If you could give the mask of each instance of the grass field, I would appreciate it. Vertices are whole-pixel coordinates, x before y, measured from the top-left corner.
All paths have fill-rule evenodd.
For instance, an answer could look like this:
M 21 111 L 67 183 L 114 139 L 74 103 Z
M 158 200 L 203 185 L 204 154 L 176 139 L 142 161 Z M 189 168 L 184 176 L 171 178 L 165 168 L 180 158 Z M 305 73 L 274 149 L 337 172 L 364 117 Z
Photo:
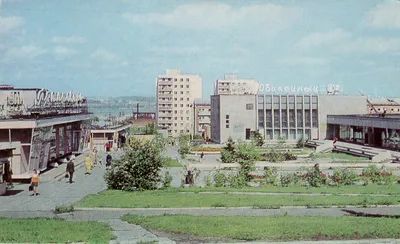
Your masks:
M 176 159 L 173 159 L 169 157 L 165 157 L 163 160 L 163 167 L 183 167 L 183 165 L 179 163 Z
M 16 219 L 0 218 L 0 243 L 8 243 L 12 242 L 21 243 L 64 243 L 75 242 L 98 243 L 107 243 L 114 237 L 111 233 L 111 229 L 107 224 L 95 222 L 70 222 L 60 219 L 47 219 L 43 218 L 25 219 Z
M 359 157 L 343 153 L 335 153 L 332 152 L 328 153 L 320 153 L 315 155 L 316 158 L 330 158 L 340 160 L 346 160 L 363 161 L 369 161 L 369 159 L 367 158 Z
M 109 190 L 101 192 L 97 195 L 90 195 L 75 205 L 78 207 L 100 207 L 109 208 L 113 207 L 118 208 L 174 208 L 197 207 L 246 207 L 265 208 L 285 206 L 305 206 L 312 207 L 337 205 L 342 206 L 349 205 L 358 206 L 381 205 L 395 205 L 400 204 L 400 196 L 331 196 L 279 196 L 257 195 L 233 194 L 185 194 L 175 191 L 165 191 L 159 190 L 155 191 L 135 192 L 126 192 L 120 191 Z
M 400 237 L 400 220 L 385 218 L 336 217 L 317 216 L 319 217 L 301 217 L 287 216 L 265 217 L 228 217 L 175 215 L 159 216 L 143 216 L 127 215 L 122 218 L 130 223 L 141 225 L 142 227 L 169 232 L 176 232 L 182 234 L 188 234 L 203 237 L 220 237 L 244 240 L 316 240 L 339 239 L 384 238 L 396 238 Z

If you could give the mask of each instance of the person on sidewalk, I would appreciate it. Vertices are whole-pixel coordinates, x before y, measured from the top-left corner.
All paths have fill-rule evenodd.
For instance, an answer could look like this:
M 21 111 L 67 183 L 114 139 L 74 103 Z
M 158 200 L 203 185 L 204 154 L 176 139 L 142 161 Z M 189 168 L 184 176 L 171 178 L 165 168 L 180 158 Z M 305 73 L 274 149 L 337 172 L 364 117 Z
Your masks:
M 200 159 L 200 163 L 201 163 L 204 157 L 204 152 L 201 152 Z
M 94 166 L 94 167 L 97 166 L 98 162 L 98 153 L 96 147 L 94 148 L 92 154 L 93 152 Z
M 88 154 L 85 159 L 85 172 L 86 170 L 85 174 L 89 174 L 90 176 L 91 172 L 93 166 L 93 162 L 90 156 L 90 154 Z
M 108 170 L 111 166 L 112 161 L 112 157 L 109 152 L 108 154 L 107 152 L 106 161 L 106 167 Z
M 66 167 L 66 173 L 70 174 L 69 175 L 69 182 L 71 185 L 74 181 L 73 180 L 73 175 L 75 171 L 74 167 L 74 163 L 72 159 L 70 159 Z
M 33 172 L 34 173 L 31 179 L 31 184 L 33 187 L 34 194 L 31 196 L 36 196 L 38 195 L 37 188 L 38 190 L 38 185 L 40 180 L 40 176 L 35 168 Z
M 9 187 L 12 188 L 13 188 L 13 184 L 12 179 L 13 172 L 11 168 L 10 162 L 7 160 L 5 164 L 4 173 L 5 171 L 4 177 L 5 175 L 5 181 L 9 183 Z

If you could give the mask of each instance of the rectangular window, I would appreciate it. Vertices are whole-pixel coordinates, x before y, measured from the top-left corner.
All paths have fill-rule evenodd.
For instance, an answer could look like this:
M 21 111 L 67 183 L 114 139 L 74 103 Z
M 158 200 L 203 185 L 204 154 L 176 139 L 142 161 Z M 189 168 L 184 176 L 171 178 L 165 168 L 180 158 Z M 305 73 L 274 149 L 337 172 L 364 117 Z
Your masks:
M 229 128 L 229 124 L 226 124 L 226 128 Z
M 183 88 L 183 85 L 180 85 L 180 88 Z
M 246 104 L 246 110 L 253 110 L 254 108 L 254 104 Z
M 226 115 L 226 119 L 229 119 L 229 115 Z
M 186 88 L 189 88 L 189 85 L 186 85 Z
M 280 115 L 279 110 L 274 110 L 274 127 L 280 128 Z
M 226 120 L 227 125 L 229 122 L 229 120 Z

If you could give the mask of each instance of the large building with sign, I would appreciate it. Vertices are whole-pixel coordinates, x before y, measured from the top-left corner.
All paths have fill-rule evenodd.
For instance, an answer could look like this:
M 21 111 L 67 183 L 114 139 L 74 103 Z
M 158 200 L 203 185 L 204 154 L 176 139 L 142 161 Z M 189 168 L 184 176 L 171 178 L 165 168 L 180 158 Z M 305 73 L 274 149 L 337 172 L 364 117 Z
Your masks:
M 86 148 L 89 137 L 90 127 L 90 116 L 86 99 L 81 94 L 67 93 L 60 93 L 50 92 L 46 89 L 32 88 L 17 88 L 4 85 L 0 87 L 0 147 L 12 148 L 9 158 L 14 175 L 13 178 L 30 178 L 34 169 L 41 171 L 46 169 L 50 162 L 74 153 L 80 153 Z
M 307 94 L 302 93 L 298 94 L 294 93 L 299 89 L 295 88 L 295 92 L 286 94 L 272 94 L 270 93 L 254 95 L 249 94 L 235 95 L 215 95 L 211 97 L 211 107 L 212 115 L 211 124 L 212 140 L 218 143 L 226 142 L 230 137 L 236 140 L 250 140 L 252 131 L 259 131 L 267 141 L 275 141 L 279 138 L 283 138 L 289 142 L 295 142 L 300 139 L 313 139 L 322 140 L 327 138 L 327 115 L 365 114 L 367 107 L 367 101 L 366 97 L 360 96 L 349 96 L 339 95 L 336 87 L 327 90 L 327 94 L 322 95 L 318 94 L 318 88 L 308 87 L 301 90 L 306 90 Z M 292 89 L 291 87 L 273 88 L 277 91 L 279 90 Z M 270 85 L 268 89 L 272 89 Z M 311 93 L 314 89 L 315 93 Z

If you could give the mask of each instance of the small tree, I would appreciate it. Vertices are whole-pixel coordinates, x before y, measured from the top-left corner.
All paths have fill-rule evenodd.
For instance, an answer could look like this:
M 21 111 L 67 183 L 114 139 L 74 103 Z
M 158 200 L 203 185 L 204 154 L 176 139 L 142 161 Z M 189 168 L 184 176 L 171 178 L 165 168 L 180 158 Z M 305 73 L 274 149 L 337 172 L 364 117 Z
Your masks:
M 263 146 L 264 142 L 264 138 L 263 137 L 259 131 L 254 131 L 252 132 L 252 136 L 251 138 L 252 142 L 255 146 L 259 146 L 259 147 Z
M 255 161 L 258 159 L 259 155 L 255 148 L 252 144 L 244 142 L 240 142 L 238 145 L 237 150 L 234 156 L 235 160 L 240 166 L 239 174 L 244 177 L 245 177 L 247 182 L 249 182 L 251 178 L 248 174 L 253 170 L 255 165 Z
M 234 161 L 234 156 L 236 148 L 236 147 L 235 143 L 231 137 L 229 137 L 227 143 L 225 147 L 224 146 L 221 152 L 221 161 L 224 163 L 233 163 Z
M 153 123 L 149 124 L 148 124 L 144 127 L 143 132 L 146 135 L 156 135 L 157 133 L 157 129 L 155 124 Z
M 165 142 L 158 137 L 152 141 L 143 141 L 133 138 L 130 140 L 130 144 L 128 150 L 124 156 L 113 164 L 110 170 L 108 170 L 104 176 L 109 189 L 114 189 L 131 191 L 156 189 L 158 184 L 161 180 L 160 174 L 162 166 L 162 158 L 161 153 L 165 147 Z
M 182 156 L 180 157 L 185 158 L 187 154 L 189 154 L 191 150 L 190 143 L 190 136 L 188 135 L 181 135 L 179 138 L 179 146 L 178 153 Z

